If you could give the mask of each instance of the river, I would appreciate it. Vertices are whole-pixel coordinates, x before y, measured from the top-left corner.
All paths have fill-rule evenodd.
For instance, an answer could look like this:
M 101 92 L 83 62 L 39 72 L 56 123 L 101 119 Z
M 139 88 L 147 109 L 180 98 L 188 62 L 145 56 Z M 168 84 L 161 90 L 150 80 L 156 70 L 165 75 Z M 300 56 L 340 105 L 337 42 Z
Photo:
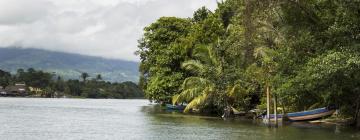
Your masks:
M 146 100 L 123 100 L 101 99 L 57 99 L 35 98 L 0 98 L 0 139 L 3 140 L 107 140 L 132 139 L 157 140 L 180 139 L 191 139 L 198 140 L 202 139 L 227 140 L 282 140 L 335 140 L 339 139 L 344 140 L 360 140 L 360 132 L 347 127 L 332 125 L 324 125 L 304 123 L 292 123 L 275 128 L 268 128 L 261 123 L 248 120 L 244 120 L 230 119 L 224 120 L 218 117 L 211 117 L 191 115 L 185 115 L 181 113 L 160 111 L 157 105 L 151 104 Z

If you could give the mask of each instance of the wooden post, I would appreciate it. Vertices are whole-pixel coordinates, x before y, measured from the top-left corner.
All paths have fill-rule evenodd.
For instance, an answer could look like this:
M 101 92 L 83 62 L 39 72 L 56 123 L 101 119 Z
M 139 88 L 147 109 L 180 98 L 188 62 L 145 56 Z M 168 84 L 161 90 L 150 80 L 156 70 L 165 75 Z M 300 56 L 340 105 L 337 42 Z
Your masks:
M 281 99 L 282 112 L 283 116 L 285 114 L 286 110 L 284 103 L 283 99 L 282 101 Z
M 356 122 L 356 127 L 359 128 L 360 128 L 360 111 L 358 111 Z
M 270 89 L 268 85 L 266 87 L 267 104 L 267 115 L 268 123 L 270 123 Z
M 274 113 L 275 125 L 277 128 L 278 124 L 277 111 L 277 96 L 276 95 L 272 96 L 274 97 Z

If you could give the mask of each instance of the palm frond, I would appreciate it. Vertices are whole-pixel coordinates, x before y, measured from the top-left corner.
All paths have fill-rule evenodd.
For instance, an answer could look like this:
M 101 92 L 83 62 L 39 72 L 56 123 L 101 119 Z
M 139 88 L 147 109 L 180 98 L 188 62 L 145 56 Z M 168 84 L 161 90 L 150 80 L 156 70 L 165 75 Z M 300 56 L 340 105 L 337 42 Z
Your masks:
M 218 57 L 215 52 L 215 51 L 212 46 L 204 45 L 200 45 L 198 46 L 194 49 L 194 53 L 193 56 L 197 59 L 203 62 L 208 65 L 214 66 L 215 64 L 215 66 L 219 65 L 220 61 L 219 63 Z
M 272 49 L 268 47 L 257 47 L 256 49 L 255 47 L 254 53 L 254 57 L 257 58 L 261 59 L 263 62 L 268 63 L 273 62 L 273 58 L 276 57 L 277 53 Z
M 234 97 L 235 93 L 236 95 L 236 90 L 239 86 L 240 85 L 236 85 L 232 86 L 231 88 L 229 88 L 227 93 L 229 97 Z
M 197 107 L 202 104 L 203 104 L 207 97 L 207 95 L 201 95 L 195 98 L 188 104 L 184 110 L 185 113 L 189 112 L 190 110 Z
M 214 86 L 215 85 L 208 80 L 203 78 L 197 77 L 189 77 L 184 80 L 182 87 L 182 91 L 180 94 L 174 95 L 172 99 L 172 103 L 175 104 L 181 102 L 189 102 L 198 96 L 203 93 L 204 89 L 209 88 L 213 88 Z
M 185 113 L 190 111 L 190 110 L 199 106 L 200 105 L 204 104 L 208 96 L 212 91 L 212 88 L 210 87 L 206 87 L 208 88 L 205 88 L 201 94 L 202 95 L 200 95 L 196 97 L 192 100 L 191 101 L 186 107 L 184 110 Z
M 200 95 L 203 89 L 204 88 L 191 88 L 189 89 L 183 90 L 181 93 L 174 96 L 173 96 L 172 100 L 173 104 L 179 103 L 182 102 L 188 102 L 195 98 L 196 97 Z
M 201 74 L 205 72 L 205 68 L 204 63 L 203 65 L 200 61 L 196 60 L 189 60 L 182 63 L 182 68 L 184 68 L 184 69 L 189 71 L 194 72 L 197 74 Z
M 176 94 L 178 95 L 174 95 L 172 98 L 172 104 L 175 105 L 177 103 L 180 96 L 180 94 Z
M 245 89 L 239 84 L 237 84 L 233 86 L 228 89 L 227 94 L 229 97 L 237 97 L 245 95 L 247 93 Z
M 209 85 L 213 86 L 213 83 L 210 81 L 204 78 L 198 77 L 189 77 L 185 79 L 182 85 L 182 89 L 187 89 L 195 87 L 206 87 L 204 86 Z

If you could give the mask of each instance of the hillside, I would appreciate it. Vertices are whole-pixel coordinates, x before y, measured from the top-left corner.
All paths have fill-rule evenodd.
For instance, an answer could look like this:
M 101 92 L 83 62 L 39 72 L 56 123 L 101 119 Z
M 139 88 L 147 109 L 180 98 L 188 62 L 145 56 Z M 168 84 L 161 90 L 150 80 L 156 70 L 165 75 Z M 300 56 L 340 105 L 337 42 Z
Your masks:
M 26 69 L 31 67 L 37 69 L 43 70 L 49 72 L 53 72 L 57 75 L 59 75 L 67 79 L 78 79 L 81 73 L 85 72 L 89 73 L 91 77 L 95 77 L 96 74 L 101 74 L 104 80 L 108 81 L 117 82 L 130 81 L 137 82 L 138 78 L 138 63 L 136 62 L 112 59 L 107 59 L 99 57 L 88 56 L 76 54 L 58 52 L 35 49 L 13 48 L 0 48 L 0 68 L 7 71 L 16 72 L 17 69 L 20 68 Z

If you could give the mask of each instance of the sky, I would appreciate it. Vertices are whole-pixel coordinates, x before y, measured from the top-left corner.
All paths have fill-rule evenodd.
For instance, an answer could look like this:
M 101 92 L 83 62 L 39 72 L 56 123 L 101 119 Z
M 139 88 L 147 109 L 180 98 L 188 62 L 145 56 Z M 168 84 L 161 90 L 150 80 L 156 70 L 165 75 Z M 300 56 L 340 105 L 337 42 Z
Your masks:
M 101 57 L 134 61 L 139 61 L 139 58 L 134 53 L 137 49 L 137 40 L 143 35 L 143 28 L 155 21 L 162 16 L 191 17 L 194 11 L 204 5 L 212 11 L 217 7 L 216 0 L 0 0 L 0 47 L 6 47 L 13 46 L 25 48 L 36 48 L 54 51 L 68 52 Z

